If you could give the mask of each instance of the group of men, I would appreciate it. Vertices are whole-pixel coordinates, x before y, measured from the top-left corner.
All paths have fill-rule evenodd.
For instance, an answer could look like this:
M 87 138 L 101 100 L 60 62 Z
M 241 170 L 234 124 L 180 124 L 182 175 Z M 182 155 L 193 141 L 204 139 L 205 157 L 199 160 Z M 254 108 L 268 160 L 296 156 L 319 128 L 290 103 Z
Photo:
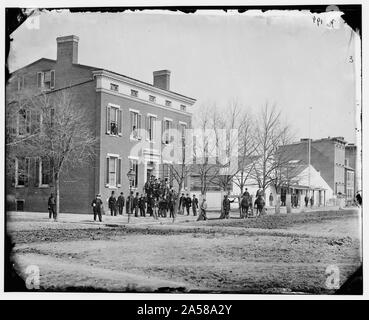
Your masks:
M 148 214 L 156 219 L 159 217 L 167 217 L 169 212 L 169 218 L 174 218 L 176 203 L 178 196 L 173 187 L 168 184 L 167 180 L 162 180 L 153 176 L 144 184 L 143 193 L 136 192 L 135 196 L 133 191 L 131 191 L 126 199 L 122 191 L 117 199 L 115 196 L 115 192 L 113 190 L 108 200 L 108 206 L 111 216 L 123 215 L 124 206 L 126 208 L 126 213 L 130 215 L 145 217 Z M 199 206 L 198 200 L 194 194 L 192 198 L 187 193 L 186 197 L 183 192 L 179 200 L 179 205 L 178 210 L 179 214 L 185 214 L 190 215 L 190 209 L 192 206 L 192 212 L 195 217 Z M 102 212 L 103 208 L 100 194 L 98 194 L 91 204 L 93 208 L 94 216 L 94 221 L 98 216 L 100 223 L 102 220 Z

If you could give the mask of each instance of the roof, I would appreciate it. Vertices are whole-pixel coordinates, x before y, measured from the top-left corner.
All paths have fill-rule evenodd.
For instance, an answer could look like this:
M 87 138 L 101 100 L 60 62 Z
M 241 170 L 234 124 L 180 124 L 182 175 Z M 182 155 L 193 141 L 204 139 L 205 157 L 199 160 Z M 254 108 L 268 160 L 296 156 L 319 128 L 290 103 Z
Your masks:
M 79 67 L 90 69 L 92 71 L 104 71 L 132 80 L 152 87 L 158 89 L 158 88 L 159 87 L 156 87 L 152 84 L 130 77 L 107 69 L 95 67 L 77 63 L 78 64 L 72 64 Z M 41 58 L 25 66 L 14 71 L 12 74 L 16 72 L 21 69 L 28 67 L 34 64 L 43 60 L 45 60 L 56 63 L 56 60 L 45 58 Z M 161 88 L 159 88 L 160 89 L 184 98 L 189 99 L 195 102 L 197 100 L 196 99 L 186 96 L 170 90 L 166 90 Z

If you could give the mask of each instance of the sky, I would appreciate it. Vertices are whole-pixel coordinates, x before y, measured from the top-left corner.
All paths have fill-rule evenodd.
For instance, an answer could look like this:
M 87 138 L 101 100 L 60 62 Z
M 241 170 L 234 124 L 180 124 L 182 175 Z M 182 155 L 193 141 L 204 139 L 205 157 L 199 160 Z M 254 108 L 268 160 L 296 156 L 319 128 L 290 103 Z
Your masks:
M 205 105 L 214 104 L 225 111 L 230 102 L 235 100 L 250 112 L 255 113 L 267 103 L 276 105 L 282 111 L 282 120 L 292 125 L 296 140 L 310 136 L 315 139 L 331 136 L 342 136 L 349 142 L 356 143 L 355 128 L 359 126 L 355 117 L 355 89 L 357 85 L 354 65 L 351 61 L 356 60 L 352 29 L 336 14 L 333 28 L 325 26 L 332 18 L 322 15 L 318 16 L 325 22 L 318 26 L 311 12 L 249 12 L 245 14 L 214 12 L 204 12 L 193 14 L 171 13 L 160 11 L 128 12 L 124 13 L 70 13 L 66 10 L 43 13 L 23 24 L 11 35 L 13 39 L 8 64 L 11 72 L 42 57 L 56 59 L 56 37 L 73 34 L 79 36 L 79 63 L 108 69 L 152 84 L 152 71 L 166 69 L 171 70 L 171 90 L 198 99 L 193 109 L 194 118 Z

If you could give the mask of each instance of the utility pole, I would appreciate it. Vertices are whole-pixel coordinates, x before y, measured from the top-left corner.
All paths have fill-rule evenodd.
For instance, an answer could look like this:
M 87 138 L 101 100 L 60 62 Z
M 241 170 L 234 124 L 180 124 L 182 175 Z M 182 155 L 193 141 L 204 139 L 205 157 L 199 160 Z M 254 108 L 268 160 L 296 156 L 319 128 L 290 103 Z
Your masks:
M 311 107 L 309 107 L 308 122 L 308 183 L 309 197 L 310 195 L 311 182 L 310 177 L 311 173 L 310 173 L 311 155 L 311 127 L 310 129 L 311 123 Z

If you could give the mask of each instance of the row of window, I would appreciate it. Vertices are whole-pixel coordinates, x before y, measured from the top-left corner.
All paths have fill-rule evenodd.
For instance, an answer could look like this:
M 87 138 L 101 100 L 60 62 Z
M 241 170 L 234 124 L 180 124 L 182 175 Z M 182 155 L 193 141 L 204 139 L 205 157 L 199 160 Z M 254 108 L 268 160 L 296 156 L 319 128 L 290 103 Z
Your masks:
M 55 88 L 55 70 L 49 70 L 47 71 L 43 71 L 37 72 L 37 88 L 41 90 L 51 90 Z M 17 77 L 17 90 L 18 92 L 24 89 L 26 84 L 24 75 Z
M 16 117 L 17 118 L 9 119 L 10 122 L 12 122 L 9 127 L 11 131 L 10 133 L 18 136 L 24 136 L 31 133 L 34 133 L 37 128 L 42 130 L 41 124 L 45 124 L 45 120 L 40 113 L 33 111 L 32 113 L 30 110 L 20 109 Z M 55 111 L 54 107 L 49 109 L 50 112 L 47 121 L 50 121 L 49 125 L 52 126 L 54 121 Z
M 106 133 L 111 135 L 120 136 L 122 135 L 122 126 L 123 124 L 122 111 L 119 106 L 111 105 L 107 105 L 106 117 L 107 121 L 106 126 Z M 136 111 L 130 111 L 130 138 L 138 140 L 142 139 L 141 135 L 142 123 L 142 116 L 140 112 Z M 146 130 L 147 134 L 146 138 L 150 141 L 155 141 L 157 137 L 155 137 L 156 128 L 157 116 L 148 114 L 145 118 L 145 125 L 144 129 Z M 163 143 L 168 144 L 173 142 L 173 137 L 170 137 L 169 130 L 173 129 L 173 121 L 169 119 L 162 120 L 162 128 L 165 133 L 163 137 Z M 185 137 L 186 124 L 180 122 L 180 127 L 182 139 Z
M 110 83 L 110 90 L 116 92 L 120 91 L 119 90 L 119 85 L 112 83 Z M 137 98 L 139 97 L 139 93 L 137 90 L 131 89 L 131 96 Z M 155 103 L 156 103 L 156 97 L 152 95 L 149 95 L 149 101 Z M 165 100 L 165 106 L 170 107 L 172 106 L 172 101 L 170 100 Z M 186 111 L 186 106 L 184 105 L 180 105 L 180 110 L 182 111 Z
M 116 155 L 108 155 L 106 161 L 105 186 L 108 187 L 118 188 L 121 187 L 122 179 L 125 179 L 125 176 L 122 176 L 122 160 L 120 156 Z M 135 173 L 132 176 L 132 180 L 128 182 L 132 188 L 137 188 L 139 180 L 139 169 L 138 160 L 134 159 L 129 159 L 129 168 Z M 162 172 L 159 173 L 164 179 L 173 184 L 173 176 L 171 172 L 171 168 L 169 164 L 162 164 Z M 152 172 L 149 169 L 147 173 L 148 174 Z M 147 175 L 147 179 L 149 179 L 151 175 Z
M 33 165 L 31 168 L 31 158 L 25 157 L 21 158 L 16 158 L 14 162 L 15 168 L 15 174 L 12 180 L 12 184 L 16 187 L 25 187 L 29 185 L 29 177 L 33 175 L 35 186 L 40 187 L 44 187 L 48 186 L 52 181 L 52 168 L 49 159 L 45 158 L 33 158 Z M 33 172 L 31 171 L 33 168 Z

